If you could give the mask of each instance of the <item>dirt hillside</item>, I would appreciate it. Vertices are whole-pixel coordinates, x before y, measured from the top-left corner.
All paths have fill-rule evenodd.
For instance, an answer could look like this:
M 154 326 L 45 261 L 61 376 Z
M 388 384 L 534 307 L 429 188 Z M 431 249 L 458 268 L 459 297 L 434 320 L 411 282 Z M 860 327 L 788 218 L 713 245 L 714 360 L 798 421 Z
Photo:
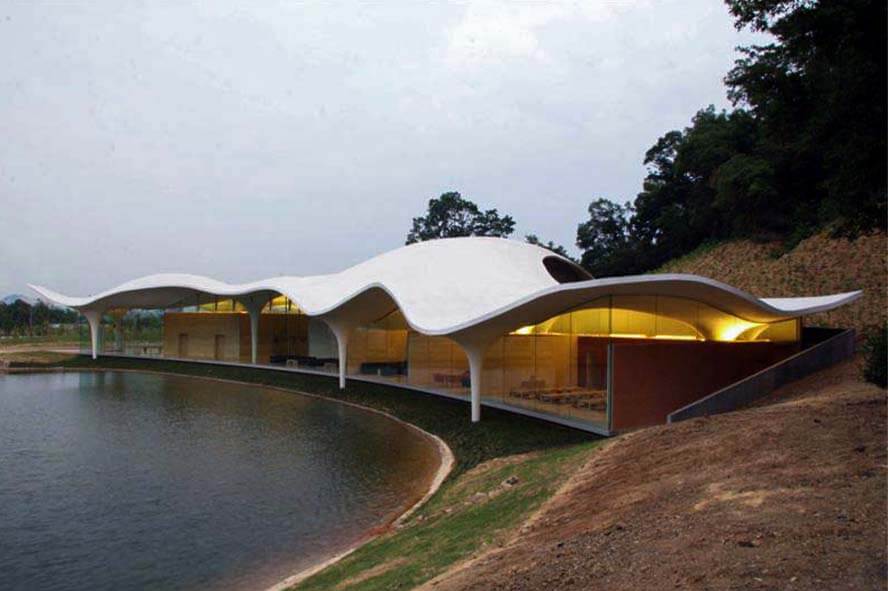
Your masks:
M 504 547 L 490 551 L 427 585 L 427 589 L 443 590 L 536 589 L 884 589 L 886 585 L 886 391 L 859 380 L 859 360 L 838 366 L 776 391 L 768 403 L 734 413 L 639 431 L 615 440 L 593 454 L 582 470 Z
M 825 234 L 814 236 L 802 242 L 791 251 L 781 254 L 780 243 L 757 243 L 749 241 L 736 241 L 702 249 L 669 263 L 658 271 L 692 273 L 713 278 L 730 284 L 762 297 L 782 297 L 812 295 L 823 295 L 862 289 L 865 295 L 857 302 L 834 311 L 805 318 L 807 324 L 837 327 L 852 327 L 862 331 L 873 326 L 883 326 L 888 316 L 888 236 L 883 232 L 852 240 L 832 239 Z

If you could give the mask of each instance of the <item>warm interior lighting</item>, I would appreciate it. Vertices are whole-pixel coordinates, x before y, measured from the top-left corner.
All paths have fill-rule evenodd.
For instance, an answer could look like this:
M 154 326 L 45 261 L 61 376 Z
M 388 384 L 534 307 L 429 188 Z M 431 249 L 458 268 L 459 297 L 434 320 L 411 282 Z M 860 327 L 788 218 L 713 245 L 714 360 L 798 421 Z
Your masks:
M 758 333 L 755 329 L 763 330 L 768 326 L 763 324 L 750 322 L 739 318 L 730 318 L 714 324 L 711 329 L 714 340 L 721 341 L 736 341 L 742 336 L 747 337 L 742 340 L 754 340 Z M 747 335 L 743 333 L 750 333 Z
M 748 321 L 694 300 L 661 296 L 615 296 L 611 298 L 602 298 L 584 307 L 553 317 L 534 325 L 523 326 L 509 333 L 513 335 L 566 336 L 629 339 L 654 339 L 668 341 L 768 342 L 792 342 L 798 340 L 800 331 L 798 318 L 770 323 Z

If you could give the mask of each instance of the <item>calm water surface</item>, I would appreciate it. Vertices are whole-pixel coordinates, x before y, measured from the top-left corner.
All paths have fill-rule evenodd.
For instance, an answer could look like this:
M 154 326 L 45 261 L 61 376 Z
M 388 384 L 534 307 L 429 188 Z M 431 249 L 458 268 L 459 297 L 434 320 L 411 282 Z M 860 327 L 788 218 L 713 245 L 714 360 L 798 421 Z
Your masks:
M 385 417 L 348 406 L 268 389 L 174 376 L 111 372 L 101 373 L 15 375 L 0 377 L 0 589 L 242 589 L 263 588 L 353 543 L 369 530 L 391 518 L 424 493 L 438 465 L 433 445 L 412 430 Z

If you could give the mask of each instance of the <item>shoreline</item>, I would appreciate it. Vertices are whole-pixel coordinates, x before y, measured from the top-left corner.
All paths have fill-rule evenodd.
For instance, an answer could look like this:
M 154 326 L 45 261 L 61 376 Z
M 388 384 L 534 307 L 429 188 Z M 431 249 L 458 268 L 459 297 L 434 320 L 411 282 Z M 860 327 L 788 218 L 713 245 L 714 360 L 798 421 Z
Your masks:
M 433 444 L 437 453 L 439 465 L 425 494 L 397 516 L 373 528 L 347 549 L 301 570 L 266 588 L 265 591 L 283 591 L 301 582 L 340 561 L 370 542 L 401 525 L 436 493 L 451 472 L 455 464 L 455 455 L 443 439 L 411 423 L 384 411 L 355 403 L 284 387 L 259 384 L 238 380 L 214 377 L 193 376 L 153 370 L 128 368 L 124 369 L 96 367 L 91 368 L 39 367 L 15 367 L 0 369 L 0 374 L 108 372 L 115 371 L 161 375 L 170 375 L 270 389 L 346 405 L 387 417 L 412 430 Z
M 440 462 L 439 467 L 426 494 L 405 511 L 385 525 L 375 528 L 367 535 L 346 550 L 298 572 L 272 586 L 265 589 L 265 591 L 283 591 L 305 580 L 344 559 L 365 545 L 392 530 L 397 528 L 428 501 L 439 489 L 449 474 L 455 462 L 455 458 L 450 449 L 441 438 L 425 431 L 416 426 L 396 417 L 377 411 L 417 431 L 424 436 L 431 438 L 436 445 Z

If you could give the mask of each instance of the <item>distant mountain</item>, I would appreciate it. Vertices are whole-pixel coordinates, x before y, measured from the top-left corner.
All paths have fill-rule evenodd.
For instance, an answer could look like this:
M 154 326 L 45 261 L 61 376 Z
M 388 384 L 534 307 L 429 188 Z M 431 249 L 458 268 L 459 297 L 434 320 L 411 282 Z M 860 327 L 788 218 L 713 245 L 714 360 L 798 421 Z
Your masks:
M 5 304 L 10 305 L 19 300 L 20 300 L 30 305 L 35 305 L 38 299 L 18 294 L 10 294 L 4 297 L 0 301 Z

